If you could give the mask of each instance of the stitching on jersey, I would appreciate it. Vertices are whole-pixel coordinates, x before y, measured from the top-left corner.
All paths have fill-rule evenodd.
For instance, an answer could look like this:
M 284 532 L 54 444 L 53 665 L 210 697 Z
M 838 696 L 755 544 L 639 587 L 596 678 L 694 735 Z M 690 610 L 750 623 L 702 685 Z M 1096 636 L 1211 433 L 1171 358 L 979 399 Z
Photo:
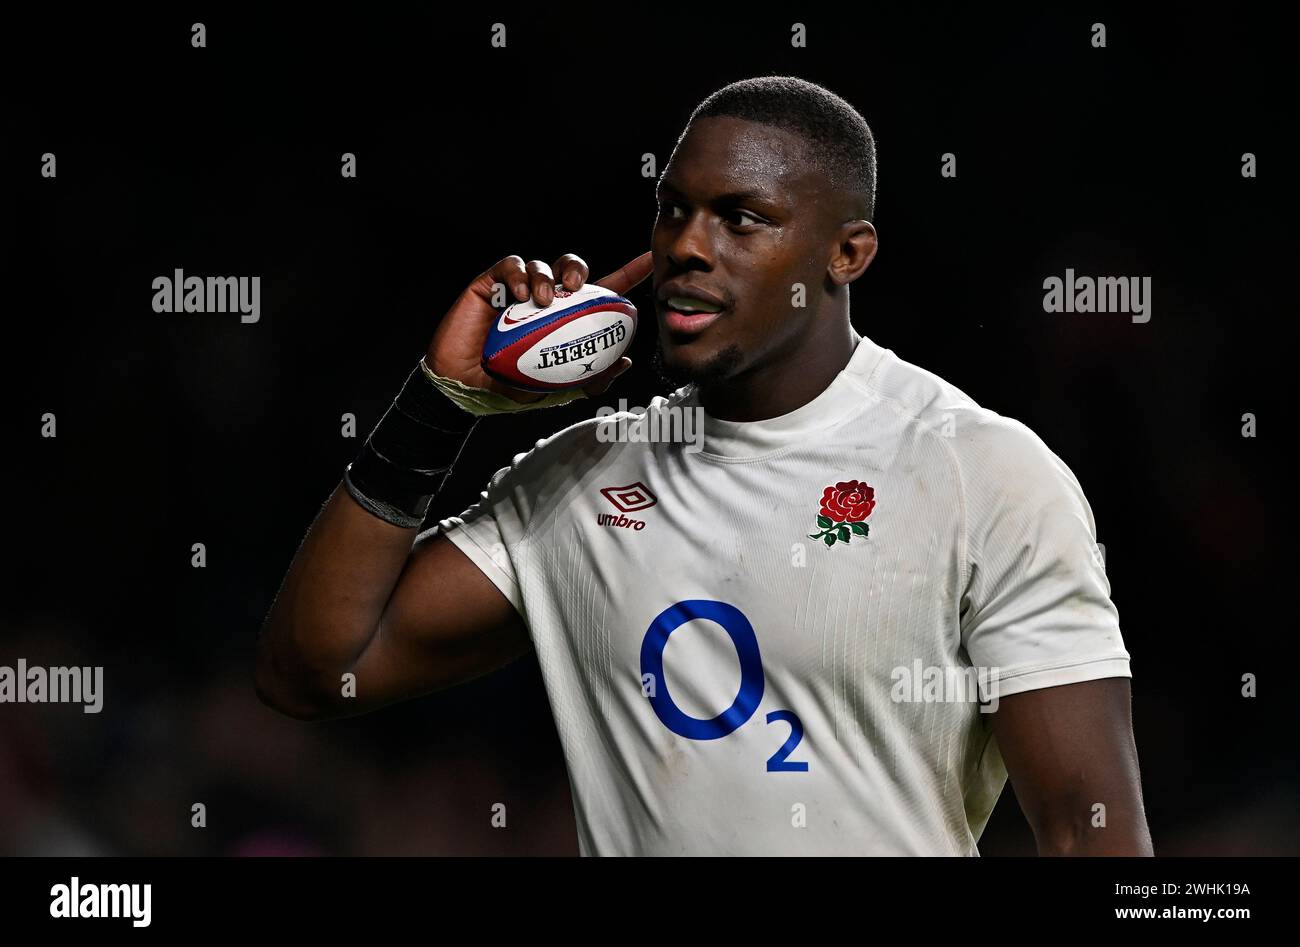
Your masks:
M 467 539 L 480 553 L 495 572 L 505 578 L 514 590 L 521 606 L 518 610 L 522 613 L 523 599 L 521 584 L 512 563 L 510 573 L 502 568 L 493 557 L 492 552 L 479 541 L 471 528 L 473 522 L 465 522 L 462 517 L 462 524 L 454 525 L 451 531 L 441 531 L 443 535 L 451 542 L 448 532 L 458 532 Z M 500 528 L 491 514 L 487 513 L 486 518 L 491 521 L 503 548 L 509 548 L 500 534 Z M 476 563 L 480 570 L 485 572 L 481 563 Z M 484 518 L 482 514 L 474 519 Z M 522 541 L 517 546 L 524 545 Z
M 1050 662 L 1043 664 L 1014 666 L 1009 674 L 1005 669 L 1001 669 L 997 677 L 997 681 L 1010 681 L 1030 675 L 1050 671 L 1063 670 L 1086 665 L 1114 661 L 1123 661 L 1131 664 L 1131 658 L 1121 653 L 1111 653 L 1111 654 L 1061 662 Z

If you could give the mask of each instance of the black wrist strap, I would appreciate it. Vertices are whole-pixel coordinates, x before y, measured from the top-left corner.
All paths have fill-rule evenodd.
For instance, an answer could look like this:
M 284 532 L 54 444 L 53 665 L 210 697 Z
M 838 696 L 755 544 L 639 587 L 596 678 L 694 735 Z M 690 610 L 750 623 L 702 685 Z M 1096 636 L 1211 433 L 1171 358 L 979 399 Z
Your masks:
M 356 459 L 347 468 L 343 476 L 346 489 L 358 504 L 379 518 L 407 529 L 421 526 L 428 509 L 454 465 L 477 420 L 440 392 L 419 364 L 408 377 L 399 394 L 365 442 Z

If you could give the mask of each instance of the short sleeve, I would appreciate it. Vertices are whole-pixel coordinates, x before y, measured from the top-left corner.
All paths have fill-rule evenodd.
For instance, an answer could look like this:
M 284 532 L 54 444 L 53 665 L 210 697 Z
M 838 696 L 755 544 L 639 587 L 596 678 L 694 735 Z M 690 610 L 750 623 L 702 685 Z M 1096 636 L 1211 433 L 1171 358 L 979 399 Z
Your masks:
M 508 482 L 523 455 L 518 455 L 513 466 L 501 468 L 494 474 L 479 500 L 458 516 L 442 519 L 433 530 L 442 534 L 468 557 L 493 583 L 522 616 L 524 609 L 515 560 L 521 553 L 523 524 L 510 505 L 502 500 L 509 494 Z
M 1090 506 L 1072 472 L 1027 426 L 997 415 L 974 423 L 974 430 L 956 443 L 965 502 L 967 583 L 962 600 L 961 640 L 973 665 L 987 670 L 999 696 L 1107 677 L 1130 677 L 1129 655 L 1124 646 Z
M 479 500 L 458 516 L 443 519 L 435 528 L 470 558 L 527 621 L 528 617 L 523 590 L 530 548 L 529 539 L 538 524 L 563 509 L 573 484 L 587 459 L 603 446 L 593 436 L 595 420 L 586 419 L 538 441 L 532 449 L 515 455 L 510 465 L 496 471 Z

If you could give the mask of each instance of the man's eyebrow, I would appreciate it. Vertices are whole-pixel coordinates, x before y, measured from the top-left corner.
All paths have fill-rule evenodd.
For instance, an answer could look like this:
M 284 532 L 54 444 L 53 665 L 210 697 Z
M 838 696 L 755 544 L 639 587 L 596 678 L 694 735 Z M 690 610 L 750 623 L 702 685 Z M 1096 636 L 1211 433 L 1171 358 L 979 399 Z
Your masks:
M 765 192 L 749 190 L 740 190 L 719 195 L 713 199 L 715 203 L 721 205 L 728 205 L 748 202 L 752 201 L 766 203 L 775 203 L 774 198 L 769 194 Z
M 656 185 L 655 193 L 657 197 L 666 191 L 680 195 L 680 191 L 664 178 L 660 178 Z
M 753 201 L 769 204 L 774 204 L 778 202 L 770 195 L 761 191 L 741 189 L 717 195 L 712 198 L 711 203 L 721 206 L 726 206 Z M 680 197 L 684 194 L 670 182 L 661 178 L 656 187 L 656 195 L 660 196 L 667 192 Z

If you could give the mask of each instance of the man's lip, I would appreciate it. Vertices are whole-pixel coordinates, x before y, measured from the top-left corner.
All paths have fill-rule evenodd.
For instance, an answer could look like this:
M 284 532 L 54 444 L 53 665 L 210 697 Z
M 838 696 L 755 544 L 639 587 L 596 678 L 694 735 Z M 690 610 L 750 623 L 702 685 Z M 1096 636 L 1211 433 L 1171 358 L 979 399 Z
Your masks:
M 714 294 L 699 288 L 675 281 L 669 281 L 660 286 L 656 293 L 657 300 L 662 304 L 667 305 L 667 300 L 671 297 L 691 298 L 700 300 L 725 309 L 724 300 Z
M 663 323 L 666 330 L 676 335 L 697 335 L 719 318 L 726 310 L 710 313 L 683 313 L 663 307 Z

